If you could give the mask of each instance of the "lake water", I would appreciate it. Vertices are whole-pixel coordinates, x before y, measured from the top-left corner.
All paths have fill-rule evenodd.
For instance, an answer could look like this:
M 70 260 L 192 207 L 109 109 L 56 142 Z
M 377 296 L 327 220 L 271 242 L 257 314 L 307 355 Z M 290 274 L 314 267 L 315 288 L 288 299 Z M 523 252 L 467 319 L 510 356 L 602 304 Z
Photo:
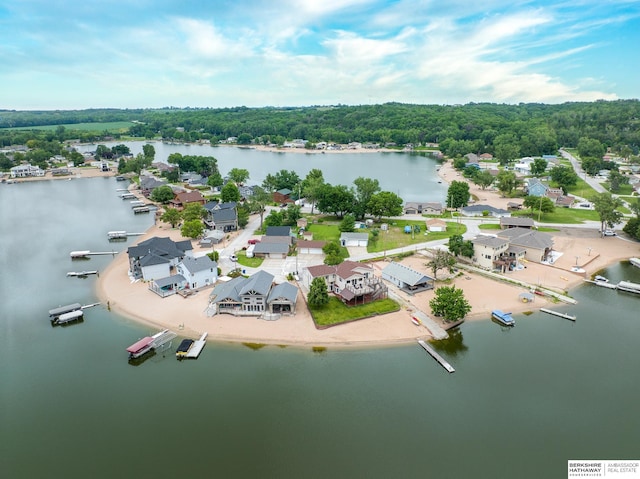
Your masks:
M 447 185 L 438 182 L 436 171 L 439 162 L 430 155 L 399 152 L 351 153 L 293 153 L 260 151 L 252 148 L 226 147 L 213 147 L 209 145 L 167 144 L 160 142 L 152 142 L 156 152 L 155 159 L 159 161 L 166 161 L 170 154 L 177 153 L 184 155 L 212 156 L 217 159 L 220 172 L 224 176 L 233 168 L 246 168 L 250 173 L 249 184 L 261 184 L 268 174 L 274 174 L 283 169 L 295 171 L 302 180 L 311 169 L 317 168 L 322 171 L 326 182 L 336 185 L 341 184 L 353 187 L 353 180 L 359 177 L 371 178 L 379 181 L 382 190 L 396 193 L 406 201 L 435 202 L 445 202 Z M 144 142 L 116 142 L 104 143 L 109 147 L 122 143 L 126 144 L 134 155 L 141 153 Z M 97 145 L 81 145 L 76 148 L 80 151 L 94 151 Z
M 141 231 L 152 223 L 150 215 L 133 215 L 127 203 L 117 197 L 118 182 L 110 178 L 0 185 L 0 268 L 0 443 L 2 447 L 2 478 L 219 477 L 248 478 L 468 478 L 566 478 L 567 459 L 639 459 L 640 419 L 638 412 L 640 353 L 640 297 L 586 285 L 572 291 L 579 303 L 569 311 L 578 317 L 576 323 L 539 313 L 516 317 L 517 327 L 506 330 L 488 320 L 464 324 L 449 340 L 436 345 L 457 370 L 449 375 L 417 345 L 397 347 L 312 352 L 310 348 L 270 347 L 254 350 L 242 345 L 209 342 L 198 361 L 176 361 L 171 351 L 153 357 L 136 366 L 128 364 L 125 347 L 153 331 L 99 307 L 86 310 L 84 323 L 52 328 L 46 311 L 61 304 L 95 302 L 94 279 L 66 278 L 66 271 L 106 268 L 110 255 L 72 262 L 70 250 L 124 251 L 129 243 L 107 243 L 108 230 Z M 614 281 L 626 279 L 640 282 L 640 270 L 621 263 L 605 272 Z

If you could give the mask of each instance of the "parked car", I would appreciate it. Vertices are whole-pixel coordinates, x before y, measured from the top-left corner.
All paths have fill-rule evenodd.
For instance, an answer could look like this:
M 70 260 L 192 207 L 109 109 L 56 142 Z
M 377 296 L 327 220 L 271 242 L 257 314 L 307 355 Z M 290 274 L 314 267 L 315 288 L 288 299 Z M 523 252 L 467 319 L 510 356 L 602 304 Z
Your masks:
M 604 237 L 605 236 L 616 236 L 616 233 L 612 230 L 608 229 L 603 232 Z
M 235 254 L 231 254 L 233 255 L 229 255 L 231 256 L 229 257 L 231 261 L 236 262 L 238 261 L 238 259 L 236 255 Z
M 255 239 L 249 239 L 248 242 L 249 245 L 254 245 L 260 242 L 260 241 L 261 240 L 253 238 Z

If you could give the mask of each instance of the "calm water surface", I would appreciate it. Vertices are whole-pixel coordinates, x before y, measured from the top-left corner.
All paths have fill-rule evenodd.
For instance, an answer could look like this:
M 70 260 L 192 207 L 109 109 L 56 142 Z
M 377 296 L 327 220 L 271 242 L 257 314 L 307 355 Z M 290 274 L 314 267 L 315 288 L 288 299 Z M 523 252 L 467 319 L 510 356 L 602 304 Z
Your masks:
M 61 304 L 94 302 L 94 279 L 66 278 L 66 271 L 105 268 L 111 257 L 94 257 L 85 261 L 70 261 L 68 251 L 80 249 L 124 251 L 128 243 L 107 243 L 108 229 L 143 230 L 152 222 L 151 216 L 135 216 L 114 190 L 122 185 L 111 179 L 95 179 L 0 185 L 0 268 L 0 443 L 2 447 L 2 477 L 21 478 L 203 477 L 266 478 L 365 478 L 566 477 L 567 459 L 637 459 L 640 455 L 640 416 L 638 412 L 640 353 L 640 297 L 584 285 L 573 292 L 579 303 L 569 311 L 578 316 L 577 323 L 541 314 L 517 317 L 517 327 L 507 330 L 487 320 L 465 324 L 450 340 L 436 345 L 458 371 L 450 376 L 417 346 L 313 352 L 308 349 L 266 347 L 257 351 L 241 345 L 208 343 L 199 360 L 179 362 L 170 353 L 157 355 L 136 366 L 128 364 L 124 348 L 152 330 L 98 307 L 86 311 L 84 323 L 51 328 L 46 311 Z M 614 281 L 625 279 L 640 281 L 640 270 L 621 263 L 605 272 Z

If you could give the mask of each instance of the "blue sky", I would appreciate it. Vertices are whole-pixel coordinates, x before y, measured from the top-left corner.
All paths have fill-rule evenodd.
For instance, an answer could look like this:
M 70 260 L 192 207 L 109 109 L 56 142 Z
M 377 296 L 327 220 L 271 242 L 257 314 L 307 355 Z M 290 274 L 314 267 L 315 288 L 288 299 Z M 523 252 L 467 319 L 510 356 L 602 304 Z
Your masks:
M 640 97 L 640 0 L 571 0 L 556 2 L 509 0 L 224 0 L 82 0 L 3 0 L 0 4 L 0 109 L 46 109 L 166 107 L 285 106 L 398 102 L 422 104 L 451 104 L 488 101 L 502 103 L 610 100 Z

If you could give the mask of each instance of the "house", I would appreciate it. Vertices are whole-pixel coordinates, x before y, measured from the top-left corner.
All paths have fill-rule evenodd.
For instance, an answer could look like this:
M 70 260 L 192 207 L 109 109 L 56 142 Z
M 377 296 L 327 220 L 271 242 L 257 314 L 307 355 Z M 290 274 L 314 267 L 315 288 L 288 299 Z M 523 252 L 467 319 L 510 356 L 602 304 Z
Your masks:
M 224 232 L 235 231 L 238 229 L 238 223 L 237 206 L 236 202 L 216 203 L 218 202 L 210 202 L 205 204 L 205 209 L 207 209 L 207 216 L 205 219 L 205 223 L 210 229 L 219 230 Z
M 469 153 L 463 156 L 466 161 L 466 166 L 474 166 L 479 168 L 479 156 L 474 153 Z
M 213 245 L 218 244 L 224 239 L 225 233 L 221 230 L 212 230 L 207 233 L 206 237 L 205 237 L 199 241 L 200 246 L 205 247 L 213 247 Z
M 493 155 L 489 153 L 482 153 L 479 157 L 480 160 L 483 161 L 492 161 L 493 159 Z
M 327 243 L 324 241 L 314 241 L 302 241 L 298 242 L 296 247 L 298 254 L 302 255 L 303 254 L 310 254 L 319 255 L 323 254 L 323 248 Z
M 217 263 L 208 256 L 204 255 L 199 257 L 186 256 L 176 267 L 176 271 L 183 276 L 186 282 L 186 287 L 192 290 L 195 290 L 212 285 L 217 281 Z
M 37 177 L 45 176 L 45 171 L 40 168 L 40 167 L 29 164 L 22 164 L 10 168 L 10 172 L 11 178 Z
M 143 196 L 148 198 L 153 190 L 154 189 L 160 186 L 163 186 L 167 184 L 165 181 L 162 181 L 152 176 L 141 176 L 140 179 L 139 187 Z
M 178 209 L 183 209 L 189 205 L 194 203 L 202 205 L 206 204 L 206 200 L 202 194 L 196 190 L 192 190 L 194 191 L 189 191 L 178 193 L 175 197 L 171 202 L 174 207 Z
M 509 247 L 509 241 L 506 239 L 493 236 L 483 235 L 473 238 L 472 242 L 474 249 L 472 260 L 475 265 L 481 268 L 489 270 L 493 270 L 496 262 L 499 260 Z
M 358 233 L 342 232 L 340 238 L 340 242 L 341 246 L 346 247 L 367 247 L 369 237 L 368 233 Z
M 263 237 L 263 242 L 266 237 L 283 237 L 288 239 L 288 244 L 293 244 L 294 236 L 290 226 L 267 226 L 265 234 Z
M 190 240 L 175 242 L 167 237 L 153 237 L 134 246 L 129 247 L 127 251 L 129 257 L 130 271 L 133 277 L 137 279 L 141 278 L 147 281 L 159 278 L 164 278 L 170 276 L 171 268 L 176 266 L 186 256 L 193 256 L 193 248 Z
M 388 289 L 380 279 L 375 276 L 371 266 L 347 260 L 337 265 L 319 265 L 307 267 L 303 270 L 301 280 L 308 290 L 312 281 L 317 277 L 322 277 L 327 285 L 327 289 L 348 305 L 362 304 L 386 297 Z
M 290 196 L 292 192 L 290 189 L 285 188 L 274 192 L 273 195 L 273 201 L 279 204 L 294 203 L 294 200 L 290 198 Z
M 289 253 L 291 245 L 291 238 L 282 236 L 263 236 L 262 240 L 254 245 L 253 253 L 255 257 L 285 259 Z
M 423 203 L 415 202 L 406 202 L 404 209 L 404 214 L 420 214 L 441 215 L 443 210 L 443 206 L 441 203 L 433 202 L 427 202 Z
M 511 212 L 498 208 L 488 205 L 484 205 L 478 204 L 476 205 L 469 205 L 461 208 L 461 213 L 466 216 L 471 216 L 475 217 L 480 216 L 485 216 L 485 211 L 488 212 L 488 216 L 497 217 L 506 217 L 511 216 Z
M 538 178 L 529 178 L 526 183 L 525 188 L 527 195 L 532 196 L 540 197 L 541 196 L 546 196 L 547 191 L 549 187 L 541 182 Z
M 534 227 L 534 221 L 532 218 L 522 217 L 500 217 L 500 225 L 501 229 L 516 228 L 514 227 L 526 228 L 530 229 Z
M 382 270 L 382 278 L 394 284 L 404 291 L 410 294 L 434 288 L 434 279 L 400 263 L 392 262 Z
M 259 271 L 248 278 L 239 276 L 225 283 L 221 283 L 214 288 L 209 297 L 209 304 L 213 314 L 222 313 L 232 314 L 238 316 L 262 316 L 266 319 L 273 319 L 264 315 L 268 313 L 279 314 L 294 314 L 297 300 L 297 287 L 285 282 L 281 285 L 273 285 L 274 276 L 264 271 Z
M 443 220 L 435 218 L 433 218 L 425 221 L 427 231 L 432 232 L 442 232 L 446 231 L 447 227 L 447 223 Z
M 546 233 L 524 228 L 516 227 L 511 229 L 502 230 L 497 233 L 499 237 L 508 240 L 510 245 L 522 247 L 525 251 L 525 258 L 529 261 L 540 263 L 548 260 L 553 250 L 553 240 L 552 236 Z

